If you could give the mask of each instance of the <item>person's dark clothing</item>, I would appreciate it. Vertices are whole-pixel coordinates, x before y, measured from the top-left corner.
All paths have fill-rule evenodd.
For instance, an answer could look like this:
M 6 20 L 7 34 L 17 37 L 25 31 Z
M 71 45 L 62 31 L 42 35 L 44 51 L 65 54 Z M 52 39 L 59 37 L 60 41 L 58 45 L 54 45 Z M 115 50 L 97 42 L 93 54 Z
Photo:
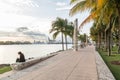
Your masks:
M 16 62 L 25 62 L 25 58 L 23 54 L 22 53 L 18 54 L 20 55 L 20 58 L 18 58 L 17 57 Z
M 19 62 L 25 62 L 25 58 L 23 54 L 21 52 Z
M 19 62 L 20 59 L 18 58 L 17 57 L 16 62 Z

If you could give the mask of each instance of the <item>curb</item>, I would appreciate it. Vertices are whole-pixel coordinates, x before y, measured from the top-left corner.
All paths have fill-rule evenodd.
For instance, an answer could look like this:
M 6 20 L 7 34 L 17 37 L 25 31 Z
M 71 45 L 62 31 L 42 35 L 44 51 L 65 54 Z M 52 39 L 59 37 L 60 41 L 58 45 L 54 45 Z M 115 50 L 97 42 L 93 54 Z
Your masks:
M 116 80 L 111 72 L 101 57 L 97 51 L 95 51 L 96 60 L 96 64 L 98 73 L 98 80 Z

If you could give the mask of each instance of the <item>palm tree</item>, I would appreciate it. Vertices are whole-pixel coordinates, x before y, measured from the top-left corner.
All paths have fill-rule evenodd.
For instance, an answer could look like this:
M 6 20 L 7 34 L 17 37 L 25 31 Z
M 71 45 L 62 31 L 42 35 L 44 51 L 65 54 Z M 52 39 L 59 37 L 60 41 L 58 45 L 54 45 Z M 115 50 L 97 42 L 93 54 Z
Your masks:
M 52 30 L 51 28 L 50 33 L 53 33 L 53 38 L 55 39 L 58 35 L 59 34 L 61 33 L 62 43 L 62 50 L 64 50 L 64 43 L 63 39 L 64 27 L 65 23 L 64 19 L 57 17 L 55 21 L 52 22 Z
M 61 33 L 62 41 L 62 48 L 64 51 L 64 43 L 63 34 L 65 36 L 66 50 L 67 48 L 67 36 L 69 36 L 73 38 L 73 32 L 74 28 L 72 23 L 69 23 L 67 19 L 58 18 L 57 17 L 55 21 L 53 21 L 52 26 L 52 30 L 51 28 L 50 33 L 54 32 L 53 35 L 54 40 L 58 35 L 60 33 Z
M 81 42 L 81 43 L 85 43 L 89 40 L 87 39 L 86 38 L 87 35 L 84 33 L 85 34 L 81 35 L 79 33 L 78 38 Z
M 65 25 L 64 23 L 64 30 L 63 34 L 65 35 L 65 39 L 66 49 L 67 51 L 67 40 L 68 30 L 67 32 L 68 28 L 68 22 L 66 18 L 64 21 Z
M 72 38 L 72 43 L 73 45 L 73 40 L 74 28 L 73 22 L 70 22 L 68 25 L 68 27 L 67 32 L 68 36 Z
M 66 23 L 65 27 L 65 31 L 64 32 L 66 44 L 66 50 L 67 48 L 67 36 L 71 37 L 73 42 L 73 37 L 74 27 L 72 23 L 73 22 L 68 22 L 66 18 L 65 20 L 65 25 Z
M 84 11 L 89 9 L 91 12 L 89 16 L 85 19 L 81 25 L 82 26 L 87 22 L 89 22 L 91 20 L 97 21 L 96 26 L 97 26 L 103 23 L 105 26 L 106 24 L 106 29 L 107 27 L 106 31 L 108 30 L 109 33 L 107 34 L 111 34 L 111 30 L 113 26 L 114 20 L 116 19 L 113 19 L 117 16 L 119 16 L 119 24 L 120 22 L 120 1 L 118 0 L 85 0 L 81 1 L 75 0 L 71 0 L 71 4 L 75 4 L 73 8 L 71 9 L 70 14 L 71 15 L 73 15 L 79 12 L 80 11 Z M 110 45 L 111 35 L 108 35 L 109 37 L 108 36 L 109 40 L 108 38 L 109 44 L 109 55 L 111 54 L 110 49 Z M 120 35 L 119 38 L 120 40 Z M 120 27 L 119 28 L 120 30 Z
M 114 15 L 114 17 L 118 16 L 119 16 L 119 23 L 120 21 L 120 1 L 118 0 L 82 0 L 84 1 L 78 0 L 80 1 L 76 0 L 71 0 L 71 4 L 75 4 L 71 10 L 70 11 L 70 15 L 72 16 L 77 13 L 80 12 L 82 12 L 86 10 L 90 10 L 91 12 L 89 16 L 85 19 L 81 25 L 82 26 L 87 22 L 89 22 L 91 20 L 97 21 L 97 25 L 99 23 L 100 25 L 102 19 L 102 23 L 106 25 L 108 25 L 111 19 L 112 19 L 111 16 L 113 17 L 112 15 Z M 120 26 L 120 23 L 119 24 Z
M 97 39 L 98 32 L 95 26 L 93 25 L 90 29 L 90 36 L 94 42 L 95 40 L 96 44 L 97 42 L 98 37 Z

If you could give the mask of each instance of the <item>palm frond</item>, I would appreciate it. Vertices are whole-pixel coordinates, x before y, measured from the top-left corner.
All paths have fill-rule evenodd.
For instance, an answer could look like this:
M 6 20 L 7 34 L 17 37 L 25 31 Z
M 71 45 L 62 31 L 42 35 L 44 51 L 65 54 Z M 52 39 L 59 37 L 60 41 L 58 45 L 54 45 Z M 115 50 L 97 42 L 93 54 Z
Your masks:
M 96 16 L 96 12 L 91 13 L 84 21 L 83 21 L 79 27 L 79 29 L 85 24 L 89 22 L 94 19 L 97 15 Z
M 98 9 L 103 7 L 104 4 L 106 0 L 97 0 L 97 7 Z
M 82 1 L 80 2 L 73 6 L 73 7 L 70 11 L 69 15 L 72 16 L 77 13 L 86 9 L 87 9 L 85 5 L 86 3 L 86 1 Z
M 52 33 L 53 31 L 53 29 L 51 29 L 50 28 L 49 33 Z
M 107 31 L 108 30 L 110 26 L 108 25 L 110 25 L 109 23 L 106 27 L 105 31 Z
M 55 39 L 60 32 L 58 31 L 56 31 L 53 35 L 53 39 Z
M 73 4 L 79 0 L 71 0 L 70 3 L 71 4 Z

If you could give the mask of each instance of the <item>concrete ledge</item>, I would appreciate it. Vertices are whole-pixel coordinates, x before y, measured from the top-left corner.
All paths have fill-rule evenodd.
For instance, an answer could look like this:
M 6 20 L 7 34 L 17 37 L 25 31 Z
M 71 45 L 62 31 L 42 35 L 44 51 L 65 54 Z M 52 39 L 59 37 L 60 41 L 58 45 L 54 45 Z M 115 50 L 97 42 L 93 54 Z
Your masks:
M 33 65 L 37 63 L 47 59 L 51 57 L 57 55 L 53 53 L 54 54 L 50 54 L 44 57 L 33 59 L 28 60 L 25 62 L 16 63 L 10 64 L 10 65 L 13 71 L 14 70 L 21 70 L 28 67 Z
M 116 80 L 111 72 L 101 57 L 97 51 L 95 51 L 96 60 L 96 64 L 98 73 L 98 80 Z

